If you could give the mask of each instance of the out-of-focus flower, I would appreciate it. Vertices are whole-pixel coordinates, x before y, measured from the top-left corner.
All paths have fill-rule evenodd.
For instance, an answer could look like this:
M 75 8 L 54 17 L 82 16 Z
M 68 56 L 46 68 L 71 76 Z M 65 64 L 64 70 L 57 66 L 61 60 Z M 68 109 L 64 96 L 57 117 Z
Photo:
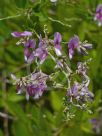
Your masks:
M 20 32 L 16 32 L 16 31 L 10 34 L 14 37 L 20 38 L 21 37 L 32 36 L 32 33 L 28 31 Z
M 26 62 L 29 63 L 33 63 L 31 62 L 35 59 L 34 52 L 36 45 L 36 44 L 35 40 L 31 39 L 33 40 L 28 40 L 24 45 L 25 49 L 24 47 L 24 57 Z
M 68 44 L 69 52 L 69 57 L 71 60 L 74 54 L 74 50 L 78 47 L 80 40 L 79 42 L 79 37 L 75 35 L 73 38 L 71 38 Z
M 49 0 L 52 2 L 57 2 L 57 0 Z
M 79 37 L 75 35 L 76 36 L 72 37 L 68 43 L 69 54 L 69 58 L 72 59 L 73 55 L 74 55 L 75 49 L 80 53 L 84 55 L 87 55 L 88 54 L 87 50 L 92 49 L 92 44 L 87 43 L 87 41 L 86 41 L 82 43 L 79 38 Z
M 99 21 L 98 22 L 98 26 L 101 26 L 102 24 L 102 4 L 99 4 L 96 9 L 96 11 L 94 19 L 95 20 Z
M 88 49 L 92 49 L 92 44 L 90 44 L 86 42 L 86 43 L 83 44 L 83 46 L 84 48 L 90 50 Z
M 92 125 L 92 129 L 96 134 L 100 134 L 100 121 L 98 119 L 94 118 L 90 120 L 90 122 Z
M 38 73 L 34 73 L 28 76 L 24 77 L 23 77 L 20 79 L 15 79 L 15 83 L 17 86 L 17 94 L 22 94 L 25 90 L 26 92 L 26 99 L 29 100 L 29 96 L 31 96 L 35 99 L 37 99 L 42 96 L 43 92 L 47 89 L 47 85 L 46 82 L 49 77 L 49 76 L 41 72 L 36 72 Z
M 57 31 L 54 35 L 54 45 L 55 51 L 57 56 L 60 56 L 62 54 L 61 51 L 61 44 L 60 46 L 62 39 L 62 37 L 60 33 L 58 32 Z

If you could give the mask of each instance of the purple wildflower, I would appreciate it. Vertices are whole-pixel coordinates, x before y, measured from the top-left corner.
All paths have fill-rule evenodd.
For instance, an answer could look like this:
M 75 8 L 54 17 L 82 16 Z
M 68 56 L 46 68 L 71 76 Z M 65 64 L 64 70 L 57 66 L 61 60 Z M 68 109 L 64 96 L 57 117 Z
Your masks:
M 24 45 L 25 49 L 24 47 L 24 55 L 25 61 L 27 61 L 29 63 L 33 63 L 31 62 L 35 59 L 34 52 L 36 44 L 36 42 L 32 39 L 33 40 L 28 40 Z
M 32 33 L 28 31 L 20 32 L 16 32 L 16 31 L 10 34 L 14 37 L 20 38 L 21 37 L 32 36 Z
M 71 38 L 68 44 L 69 52 L 69 57 L 71 60 L 74 54 L 74 50 L 78 47 L 80 40 L 79 42 L 79 37 L 75 35 L 73 38 Z
M 24 52 L 25 57 L 27 62 L 29 63 L 33 63 L 31 62 L 36 58 L 34 57 L 38 57 L 40 60 L 41 65 L 45 60 L 47 58 L 48 54 L 46 47 L 46 46 L 43 40 L 41 42 L 40 40 L 39 47 L 35 49 L 36 44 L 35 41 L 31 40 L 30 39 L 27 43 L 26 42 L 24 46 L 27 48 L 25 48 L 26 52 Z M 31 49 L 32 47 L 32 53 L 31 51 L 30 47 Z
M 24 89 L 26 92 L 26 98 L 28 101 L 30 96 L 31 96 L 35 99 L 37 99 L 42 96 L 42 95 L 47 88 L 46 80 L 50 77 L 49 76 L 41 72 L 36 72 L 38 73 L 33 73 L 33 74 L 27 77 L 23 77 L 22 79 L 17 79 L 16 86 L 17 84 L 17 94 L 19 94 L 23 93 Z
M 33 51 L 35 49 L 36 43 L 34 39 L 29 39 L 28 37 L 32 36 L 32 33 L 28 31 L 23 31 L 25 32 L 15 32 L 11 33 L 11 35 L 17 38 L 21 38 L 19 42 L 17 42 L 17 45 L 22 44 L 24 45 L 24 58 L 26 62 L 31 63 L 33 63 L 31 62 L 35 59 Z
M 70 102 L 72 102 L 74 98 L 75 100 L 78 95 L 79 85 L 80 84 L 76 83 L 71 87 L 73 88 L 68 89 L 67 94 L 67 95 L 70 99 Z
M 96 9 L 96 11 L 95 15 L 94 20 L 97 20 L 98 21 L 98 25 L 101 26 L 102 24 L 102 4 L 99 4 Z
M 86 41 L 82 43 L 79 38 L 79 37 L 75 35 L 73 38 L 72 37 L 68 43 L 69 53 L 69 57 L 71 60 L 74 54 L 75 50 L 75 49 L 80 53 L 84 55 L 85 55 L 89 54 L 87 52 L 87 50 L 92 49 L 92 44 L 87 43 Z
M 36 48 L 35 55 L 35 56 L 39 58 L 40 60 L 41 65 L 46 59 L 48 55 L 48 53 L 46 49 L 44 48 L 38 48 L 37 50 Z
M 80 104 L 81 104 L 88 101 L 92 101 L 94 96 L 92 92 L 90 92 L 86 86 L 82 86 L 78 83 L 77 82 L 75 83 L 74 84 L 71 89 L 70 88 L 67 92 L 67 96 L 70 100 L 70 102 L 74 102 L 72 101 L 75 100 Z
M 93 100 L 94 96 L 92 92 L 91 93 L 85 85 L 84 88 L 83 86 L 79 93 L 80 98 L 79 96 L 78 100 L 82 102 L 91 101 Z
M 29 96 L 31 96 L 35 99 L 37 99 L 42 96 L 43 92 L 46 90 L 47 86 L 44 82 L 39 82 L 39 84 L 35 84 L 35 85 L 32 84 L 27 86 L 27 90 L 26 95 L 27 101 L 29 98 Z
M 24 57 L 25 61 L 28 61 L 29 57 L 30 57 L 31 53 L 29 49 L 30 48 L 24 48 Z
M 61 54 L 61 45 L 60 44 L 62 40 L 62 37 L 60 33 L 58 32 L 57 31 L 54 35 L 54 46 L 57 57 L 58 56 L 62 55 Z
M 31 39 L 32 40 L 27 40 L 29 41 L 25 42 L 24 46 L 30 48 L 34 49 L 36 45 L 36 44 L 35 40 Z
M 42 39 L 42 37 L 40 37 L 39 42 L 39 47 L 35 50 L 35 54 L 34 55 L 40 59 L 40 63 L 42 64 L 46 59 L 48 55 L 47 46 L 47 40 L 46 39 Z

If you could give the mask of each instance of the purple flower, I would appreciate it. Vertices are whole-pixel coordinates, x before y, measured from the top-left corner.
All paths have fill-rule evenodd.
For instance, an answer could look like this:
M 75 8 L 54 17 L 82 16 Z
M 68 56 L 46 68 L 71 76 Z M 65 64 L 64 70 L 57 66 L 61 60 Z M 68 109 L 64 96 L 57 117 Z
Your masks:
M 98 25 L 101 26 L 102 24 L 102 4 L 99 4 L 96 9 L 96 11 L 95 15 L 94 20 L 97 20 L 98 21 Z
M 75 50 L 75 49 L 80 53 L 84 55 L 87 55 L 87 53 L 88 55 L 87 50 L 92 49 L 92 44 L 87 43 L 87 41 L 86 41 L 82 43 L 79 39 L 79 37 L 75 35 L 73 38 L 71 38 L 68 44 L 69 52 L 69 57 L 71 60 L 74 54 Z
M 71 38 L 68 44 L 69 52 L 69 57 L 71 60 L 74 54 L 74 50 L 78 47 L 80 40 L 79 42 L 79 37 L 75 35 L 73 38 Z
M 68 90 L 67 96 L 76 97 L 78 94 L 78 84 L 74 84 L 70 90 Z
M 61 54 L 61 44 L 60 46 L 62 39 L 62 37 L 60 33 L 58 32 L 57 31 L 54 35 L 54 46 L 57 57 L 58 56 L 62 55 Z
M 26 95 L 27 101 L 29 98 L 29 96 L 31 96 L 35 99 L 37 99 L 42 96 L 43 93 L 46 89 L 47 88 L 46 81 L 48 79 L 48 75 L 45 74 L 41 72 L 37 72 L 39 73 L 35 73 L 31 75 L 31 79 L 32 83 L 27 85 L 26 90 L 27 88 Z
M 80 101 L 86 101 L 84 102 L 88 101 L 92 101 L 94 97 L 93 93 L 89 91 L 87 87 L 86 86 L 82 87 L 82 88 L 79 94 L 80 95 L 79 100 Z
M 27 60 L 30 55 L 30 53 L 29 48 L 24 48 L 24 55 L 26 59 L 24 60 Z
M 86 86 L 83 86 L 77 82 L 75 82 L 71 89 L 68 89 L 67 94 L 67 96 L 70 100 L 70 102 L 74 102 L 72 101 L 75 100 L 80 104 L 82 104 L 88 101 L 92 101 L 94 96 L 92 92 L 90 92 Z
M 35 99 L 37 99 L 42 96 L 43 92 L 46 90 L 47 86 L 44 82 L 38 82 L 40 83 L 33 85 L 35 84 L 28 85 L 27 88 L 26 97 L 28 101 L 29 97 L 30 96 L 31 96 Z
M 24 92 L 22 91 L 26 91 L 26 98 L 28 101 L 30 96 L 34 98 L 35 99 L 37 99 L 42 96 L 42 95 L 47 88 L 47 86 L 46 82 L 49 77 L 49 76 L 41 72 L 36 72 L 38 73 L 34 73 L 27 77 L 22 77 L 22 79 L 18 79 L 16 80 L 17 82 L 16 81 L 17 89 L 17 94 L 20 94 Z
M 29 40 L 26 42 L 25 42 L 24 46 L 30 48 L 35 49 L 36 44 L 35 40 L 31 39 Z
M 33 40 L 29 40 L 23 45 L 25 46 L 24 51 L 24 57 L 26 62 L 31 63 L 33 63 L 31 62 L 35 59 L 34 52 L 36 44 L 36 42 L 32 39 Z
M 34 55 L 36 56 L 34 57 L 38 57 L 40 60 L 41 65 L 46 59 L 48 55 L 47 46 L 47 40 L 46 39 L 42 39 L 41 35 L 39 41 L 39 46 L 35 51 Z
M 28 31 L 20 32 L 16 32 L 16 31 L 10 34 L 14 37 L 20 38 L 21 37 L 32 36 L 32 33 Z
M 73 88 L 68 89 L 67 94 L 68 98 L 70 98 L 70 102 L 72 102 L 74 98 L 75 100 L 78 95 L 79 85 L 80 84 L 76 83 L 71 87 Z
M 48 53 L 46 49 L 44 48 L 37 48 L 34 55 L 40 59 L 40 64 L 42 64 L 46 59 L 48 55 Z
M 39 47 L 41 47 L 45 48 L 47 45 L 47 39 L 46 38 L 42 38 L 41 34 L 40 36 L 39 41 Z

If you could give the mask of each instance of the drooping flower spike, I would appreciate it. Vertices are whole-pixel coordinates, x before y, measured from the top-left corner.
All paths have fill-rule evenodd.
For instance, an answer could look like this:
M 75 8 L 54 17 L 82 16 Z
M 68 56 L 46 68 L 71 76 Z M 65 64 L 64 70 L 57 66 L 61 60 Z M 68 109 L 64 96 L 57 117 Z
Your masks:
M 49 56 L 55 63 L 55 69 L 56 67 L 55 73 L 53 73 L 49 76 L 40 71 L 42 67 L 39 67 L 39 63 L 36 63 L 37 67 L 37 71 L 39 69 L 40 72 L 35 72 L 27 76 L 23 77 L 19 79 L 15 79 L 16 81 L 17 90 L 17 94 L 20 94 L 24 92 L 26 93 L 26 99 L 29 100 L 29 97 L 34 97 L 32 98 L 37 99 L 41 97 L 46 90 L 46 89 L 50 89 L 47 86 L 47 79 L 48 79 L 52 80 L 51 81 L 50 85 L 53 81 L 52 87 L 58 88 L 57 87 L 61 88 L 66 89 L 67 93 L 66 99 L 66 103 L 71 105 L 72 106 L 79 107 L 82 109 L 86 108 L 87 104 L 91 101 L 93 100 L 94 95 L 88 89 L 88 88 L 90 81 L 89 77 L 87 75 L 87 71 L 86 62 L 79 62 L 76 67 L 75 71 L 71 69 L 68 63 L 68 61 L 66 57 L 68 57 L 63 54 L 61 45 L 62 39 L 62 35 L 58 32 L 57 31 L 54 35 L 54 39 L 49 39 L 46 35 L 43 39 L 41 35 L 40 35 L 36 43 L 32 36 L 31 38 L 32 34 L 29 32 L 25 31 L 22 33 L 16 32 L 12 33 L 13 36 L 20 39 L 21 40 L 17 43 L 18 45 L 23 44 L 24 50 L 24 55 L 25 61 L 28 63 L 32 63 L 36 57 L 38 62 L 38 59 L 41 65 L 47 58 Z M 69 57 L 70 59 L 72 59 L 75 53 L 75 50 L 81 53 L 86 55 L 88 50 L 92 48 L 92 44 L 87 43 L 87 41 L 81 42 L 78 36 L 76 35 L 70 39 L 68 43 Z M 57 84 L 54 80 L 58 73 L 62 72 L 66 79 L 68 84 L 64 87 L 62 84 L 62 82 Z M 76 80 L 74 81 L 73 81 L 76 77 L 75 78 L 72 76 L 76 75 L 77 73 L 77 76 L 81 78 L 80 82 Z M 52 52 L 55 51 L 56 55 Z M 56 71 L 57 69 L 58 71 L 57 73 Z

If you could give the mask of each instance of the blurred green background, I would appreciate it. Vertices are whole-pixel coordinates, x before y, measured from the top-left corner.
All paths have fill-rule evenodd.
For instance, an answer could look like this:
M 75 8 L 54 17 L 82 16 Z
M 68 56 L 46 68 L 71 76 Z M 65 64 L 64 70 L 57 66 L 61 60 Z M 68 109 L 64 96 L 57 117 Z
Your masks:
M 0 94 L 0 136 L 75 136 L 92 136 L 97 134 L 93 133 L 91 124 L 89 122 L 90 118 L 96 117 L 100 116 L 101 109 L 102 93 L 102 27 L 98 27 L 97 23 L 93 19 L 97 5 L 102 3 L 102 0 L 58 0 L 57 4 L 49 2 L 51 1 L 49 0 L 0 0 L 0 87 L 1 85 Z M 16 89 L 9 80 L 10 80 L 10 73 L 14 72 L 18 77 L 26 75 L 26 70 L 24 62 L 23 49 L 20 45 L 18 49 L 18 47 L 14 44 L 18 41 L 16 39 L 12 38 L 11 33 L 13 31 L 18 31 L 31 30 L 35 31 L 39 34 L 45 35 L 43 34 L 44 25 L 46 25 L 49 33 L 49 37 L 53 37 L 54 32 L 59 31 L 63 36 L 63 41 L 67 41 L 75 34 L 77 34 L 83 42 L 86 38 L 89 42 L 93 44 L 93 49 L 87 57 L 74 58 L 73 63 L 78 60 L 83 60 L 87 59 L 91 57 L 92 61 L 90 65 L 89 75 L 91 79 L 90 91 L 91 89 L 95 95 L 94 101 L 91 105 L 92 115 L 89 115 L 87 112 L 78 110 L 74 119 L 73 119 L 67 123 L 64 121 L 63 114 L 63 103 L 62 99 L 65 94 L 64 90 L 56 91 L 51 91 L 46 93 L 40 100 L 36 101 L 32 100 L 28 101 L 27 102 L 24 96 L 18 96 L 16 93 Z M 52 62 L 50 63 L 47 61 L 44 65 L 44 71 L 47 73 L 51 73 L 52 67 Z M 65 45 L 61 45 L 66 49 Z

